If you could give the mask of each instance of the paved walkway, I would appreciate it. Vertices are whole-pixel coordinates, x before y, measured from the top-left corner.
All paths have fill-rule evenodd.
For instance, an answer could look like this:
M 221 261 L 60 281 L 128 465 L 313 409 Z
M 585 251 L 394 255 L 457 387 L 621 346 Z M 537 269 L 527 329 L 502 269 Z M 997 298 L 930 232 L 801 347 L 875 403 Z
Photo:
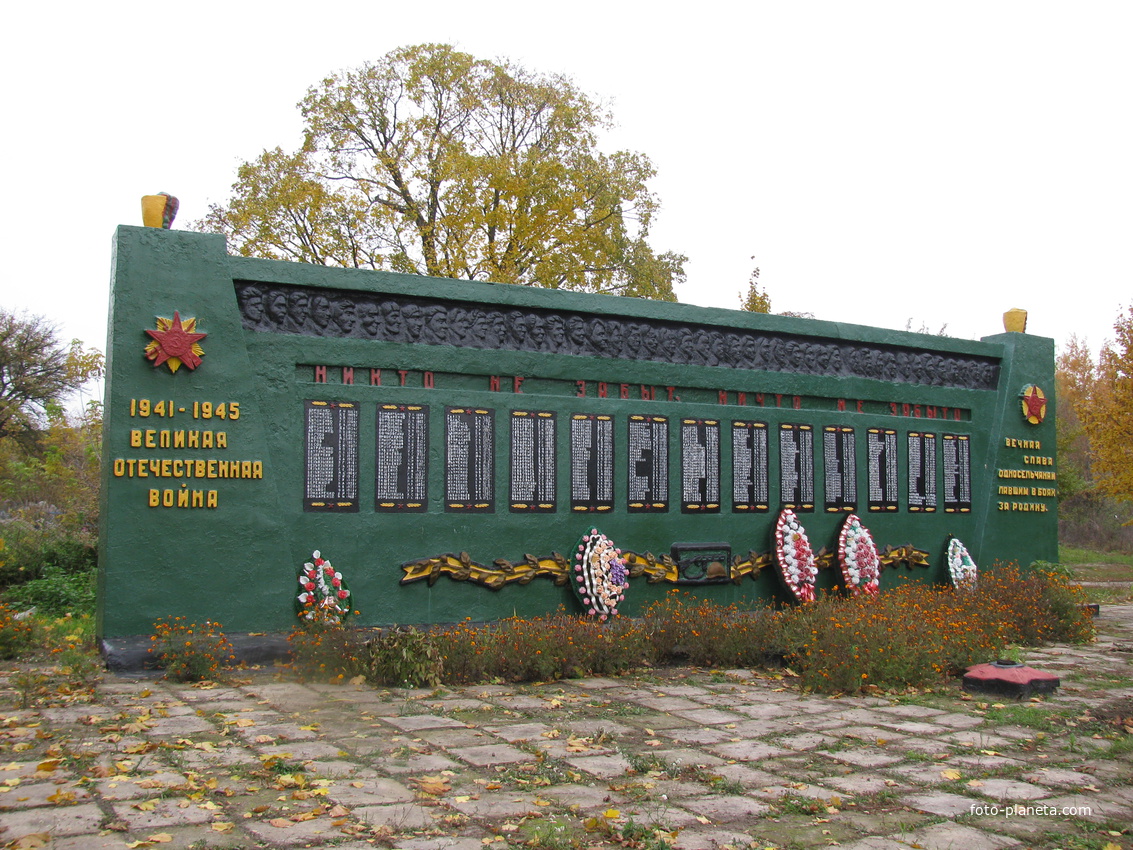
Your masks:
M 532 847 L 556 850 L 594 846 L 717 848 L 840 846 L 844 848 L 1072 848 L 1133 847 L 1133 735 L 1107 736 L 1099 717 L 1133 711 L 1133 605 L 1102 607 L 1099 642 L 1086 647 L 1056 646 L 1027 652 L 1027 663 L 1063 676 L 1062 690 L 1043 702 L 967 698 L 957 689 L 925 696 L 832 698 L 800 694 L 790 680 L 738 671 L 669 670 L 625 679 L 584 679 L 532 686 L 491 685 L 421 691 L 375 691 L 366 687 L 307 685 L 278 680 L 265 671 L 233 686 L 198 687 L 107 676 L 94 703 L 20 710 L 14 673 L 3 674 L 0 719 L 0 843 L 60 848 L 393 847 L 412 850 Z

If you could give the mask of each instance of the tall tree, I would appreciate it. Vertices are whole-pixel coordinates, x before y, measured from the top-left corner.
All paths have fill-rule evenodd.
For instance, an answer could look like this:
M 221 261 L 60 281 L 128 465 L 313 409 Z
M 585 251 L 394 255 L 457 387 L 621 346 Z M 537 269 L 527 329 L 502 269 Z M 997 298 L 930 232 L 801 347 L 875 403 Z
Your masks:
M 741 292 L 740 297 L 741 310 L 752 312 L 769 314 L 771 310 L 771 300 L 769 294 L 766 290 L 759 287 L 760 268 L 756 267 L 749 276 L 748 289 L 746 295 Z M 751 259 L 755 259 L 754 255 Z
M 0 308 L 0 437 L 26 437 L 46 424 L 48 409 L 101 373 L 103 357 L 99 352 L 85 349 L 77 339 L 66 345 L 59 341 L 56 327 L 43 317 L 10 313 Z
M 241 166 L 228 204 L 214 206 L 199 227 L 224 234 L 239 254 L 349 267 L 358 267 L 675 300 L 673 285 L 684 280 L 684 255 L 654 252 L 647 239 L 659 202 L 646 185 L 656 172 L 645 154 L 623 151 L 605 155 L 597 149 L 597 132 L 611 125 L 611 117 L 564 76 L 537 74 L 510 63 L 481 60 L 448 45 L 429 44 L 396 49 L 378 61 L 331 76 L 311 88 L 299 106 L 305 121 L 305 144 L 293 154 L 276 148 Z
M 1056 360 L 1055 389 L 1057 403 L 1056 428 L 1059 463 L 1059 501 L 1064 503 L 1080 495 L 1092 493 L 1093 489 L 1091 466 L 1092 456 L 1084 419 L 1096 380 L 1094 363 L 1090 351 L 1082 341 L 1072 335 Z
M 1099 356 L 1089 400 L 1080 412 L 1092 453 L 1092 472 L 1099 491 L 1120 500 L 1133 502 L 1133 390 L 1133 305 L 1115 323 L 1116 340 L 1104 345 Z

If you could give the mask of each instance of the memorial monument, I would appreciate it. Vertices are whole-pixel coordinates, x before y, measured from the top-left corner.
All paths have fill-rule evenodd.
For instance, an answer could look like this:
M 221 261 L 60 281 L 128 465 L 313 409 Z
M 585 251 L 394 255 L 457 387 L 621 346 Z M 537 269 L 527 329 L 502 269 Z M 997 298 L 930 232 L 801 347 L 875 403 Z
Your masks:
M 230 257 L 220 236 L 123 225 L 115 235 L 105 416 L 99 634 L 106 639 L 148 634 L 156 616 L 219 620 L 230 633 L 288 630 L 294 624 L 295 571 L 318 549 L 348 576 L 358 625 L 420 624 L 534 615 L 579 606 L 569 588 L 572 554 L 581 535 L 597 528 L 622 551 L 629 575 L 622 612 L 633 614 L 674 586 L 721 601 L 784 597 L 771 565 L 772 535 L 780 510 L 791 508 L 816 550 L 832 552 L 851 513 L 867 526 L 881 555 L 881 592 L 900 575 L 946 582 L 945 549 L 957 537 L 980 565 L 1057 559 L 1053 341 L 1013 331 L 970 341 L 851 325 L 643 300 Z M 818 588 L 836 586 L 838 569 L 819 569 Z

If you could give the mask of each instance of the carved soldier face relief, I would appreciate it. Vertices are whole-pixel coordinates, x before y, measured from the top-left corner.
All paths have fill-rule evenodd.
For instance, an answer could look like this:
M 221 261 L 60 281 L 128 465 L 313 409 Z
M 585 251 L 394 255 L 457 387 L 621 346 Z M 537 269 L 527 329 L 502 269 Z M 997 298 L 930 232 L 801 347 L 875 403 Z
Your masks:
M 378 306 L 372 303 L 367 302 L 360 305 L 358 309 L 358 317 L 363 333 L 370 338 L 377 338 L 381 330 L 381 315 Z
M 400 309 L 397 303 L 392 301 L 384 301 L 381 306 L 381 311 L 384 323 L 388 333 L 393 338 L 397 338 L 401 333 L 403 327 L 402 314 Z
M 262 320 L 264 315 L 263 294 L 259 288 L 252 286 L 248 286 L 241 290 L 239 299 L 243 315 L 254 323 L 258 323 Z
M 320 295 L 316 295 L 311 301 L 311 306 L 310 317 L 313 324 L 319 331 L 325 331 L 329 324 L 331 316 L 330 301 L 326 296 Z
M 407 339 L 410 341 L 419 341 L 424 327 L 424 319 L 420 308 L 415 304 L 408 304 L 403 307 L 401 312 L 406 332 Z
M 356 317 L 354 305 L 349 301 L 345 299 L 340 299 L 332 306 L 332 317 L 335 323 L 342 331 L 344 335 L 352 332 L 356 322 Z

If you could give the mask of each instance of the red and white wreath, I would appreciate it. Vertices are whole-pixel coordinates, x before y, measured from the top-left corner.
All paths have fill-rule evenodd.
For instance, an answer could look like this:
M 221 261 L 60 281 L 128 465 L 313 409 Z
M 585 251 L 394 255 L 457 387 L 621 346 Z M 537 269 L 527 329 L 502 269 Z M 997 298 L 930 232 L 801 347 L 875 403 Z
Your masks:
M 838 544 L 839 563 L 845 584 L 854 596 L 865 594 L 876 597 L 879 592 L 879 581 L 880 563 L 876 546 L 869 530 L 862 525 L 858 515 L 850 514 L 846 519 L 840 532 Z
M 968 551 L 959 539 L 953 537 L 948 544 L 947 560 L 950 577 L 953 585 L 957 589 L 974 587 L 977 582 L 978 568 Z
M 814 554 L 805 531 L 794 512 L 788 508 L 780 513 L 775 530 L 775 550 L 780 575 L 784 583 L 798 601 L 807 602 L 815 600 L 815 581 L 817 574 Z
M 298 579 L 301 591 L 296 600 L 297 615 L 302 619 L 327 623 L 343 622 L 350 612 L 350 592 L 341 573 L 336 571 L 329 561 L 322 558 L 319 550 L 315 550 L 312 555 L 313 561 L 305 563 Z

